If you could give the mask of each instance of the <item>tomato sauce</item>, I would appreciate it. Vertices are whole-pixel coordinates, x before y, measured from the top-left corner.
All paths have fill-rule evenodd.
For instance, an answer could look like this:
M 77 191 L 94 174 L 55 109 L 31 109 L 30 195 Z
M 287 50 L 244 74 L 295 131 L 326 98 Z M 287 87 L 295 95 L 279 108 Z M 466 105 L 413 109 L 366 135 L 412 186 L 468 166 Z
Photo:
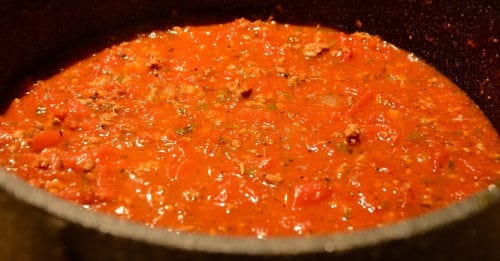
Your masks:
M 239 19 L 229 23 L 179 27 L 157 30 L 109 47 L 60 70 L 49 78 L 31 82 L 25 95 L 14 100 L 0 119 L 0 165 L 33 185 L 89 209 L 154 226 L 213 234 L 242 235 L 264 238 L 272 236 L 320 234 L 379 226 L 426 213 L 466 198 L 496 182 L 500 176 L 500 141 L 497 133 L 478 108 L 460 89 L 438 72 L 412 54 L 399 49 L 377 37 L 362 33 L 347 34 L 328 28 L 281 24 L 271 21 L 251 21 Z

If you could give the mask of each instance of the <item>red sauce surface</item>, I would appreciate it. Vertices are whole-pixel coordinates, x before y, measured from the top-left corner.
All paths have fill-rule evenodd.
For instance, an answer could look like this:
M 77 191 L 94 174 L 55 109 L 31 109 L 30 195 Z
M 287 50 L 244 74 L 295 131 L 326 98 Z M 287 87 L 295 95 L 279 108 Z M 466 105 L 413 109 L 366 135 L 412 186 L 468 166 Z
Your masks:
M 377 37 L 361 33 L 348 34 L 321 27 L 310 27 L 240 19 L 226 24 L 179 27 L 156 31 L 110 47 L 61 70 L 50 78 L 33 82 L 24 96 L 14 100 L 4 115 L 0 116 L 0 165 L 34 185 L 89 209 L 156 226 L 218 234 L 249 235 L 264 238 L 269 236 L 319 234 L 378 226 L 425 213 L 463 199 L 497 181 L 500 176 L 500 142 L 497 133 L 473 102 L 454 84 L 413 55 L 398 49 Z

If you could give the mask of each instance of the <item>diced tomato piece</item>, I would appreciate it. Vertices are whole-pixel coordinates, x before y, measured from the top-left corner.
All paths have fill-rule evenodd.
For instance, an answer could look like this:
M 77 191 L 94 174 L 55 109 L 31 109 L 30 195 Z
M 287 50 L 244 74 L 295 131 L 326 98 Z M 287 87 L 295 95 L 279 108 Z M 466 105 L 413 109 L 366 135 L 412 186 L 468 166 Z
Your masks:
M 332 193 L 324 181 L 312 180 L 307 181 L 303 181 L 295 186 L 294 191 L 293 203 L 293 207 L 299 207 L 314 204 L 325 200 L 330 197 Z
M 48 147 L 49 147 L 53 146 L 57 144 L 63 139 L 62 134 L 59 130 L 46 130 L 48 131 L 43 131 L 35 134 L 31 142 L 31 147 L 35 152 L 39 152 Z
M 119 186 L 124 182 L 119 178 L 121 176 L 117 174 L 117 169 L 110 165 L 103 165 L 96 175 L 96 185 L 94 189 L 94 192 L 97 199 L 104 202 L 111 201 L 117 197 L 124 189 Z
M 442 148 L 435 151 L 431 157 L 433 165 L 433 172 L 437 172 L 442 168 L 443 168 L 448 161 L 449 155 L 449 153 L 445 150 Z
M 374 97 L 375 96 L 373 92 L 369 90 L 364 93 L 361 96 L 356 103 L 355 102 L 349 110 L 348 109 L 348 114 L 351 115 L 355 114 L 358 112 L 370 102 Z
M 111 161 L 115 160 L 118 154 L 118 153 L 117 149 L 107 145 L 103 145 L 95 150 L 94 155 L 95 153 L 95 157 L 98 161 L 103 162 Z
M 90 114 L 90 110 L 88 107 L 81 103 L 77 101 L 71 100 L 70 99 L 66 105 L 66 107 L 65 111 L 60 112 L 60 113 L 64 120 L 64 124 L 69 127 L 73 129 L 78 127 L 81 123 L 83 119 L 87 119 Z M 68 113 L 64 114 L 66 110 L 67 112 Z
M 70 152 L 66 153 L 61 157 L 62 165 L 66 168 L 71 169 L 78 172 L 81 171 L 83 171 L 83 168 L 81 164 L 79 164 L 80 161 L 83 154 L 84 155 L 86 155 L 82 152 L 82 155 L 78 155 L 79 154 L 69 153 Z

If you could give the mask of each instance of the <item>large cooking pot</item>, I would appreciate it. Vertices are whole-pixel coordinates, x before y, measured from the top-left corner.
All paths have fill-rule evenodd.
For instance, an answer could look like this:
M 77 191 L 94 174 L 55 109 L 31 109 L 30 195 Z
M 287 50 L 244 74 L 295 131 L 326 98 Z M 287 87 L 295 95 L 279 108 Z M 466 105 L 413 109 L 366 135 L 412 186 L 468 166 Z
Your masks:
M 298 1 L 204 0 L 189 1 L 143 0 L 101 1 L 44 0 L 28 1 L 2 1 L 0 8 L 0 89 L 3 106 L 17 93 L 12 83 L 47 63 L 63 50 L 70 49 L 75 44 L 118 27 L 126 26 L 152 19 L 194 15 L 201 17 L 211 16 L 221 19 L 243 16 L 250 18 L 266 18 L 272 14 L 278 21 L 300 23 L 318 23 L 351 32 L 359 30 L 378 35 L 402 48 L 413 52 L 434 66 L 465 90 L 490 119 L 496 129 L 500 129 L 500 56 L 499 4 L 495 1 L 452 0 L 448 1 L 417 0 L 399 1 L 348 0 L 328 1 Z M 379 228 L 320 236 L 260 239 L 203 235 L 158 229 L 123 221 L 104 215 L 87 211 L 32 187 L 2 170 L 0 177 L 0 257 L 5 260 L 149 260 L 173 258 L 180 259 L 253 259 L 257 257 L 275 259 L 336 259 L 351 260 L 364 259 L 500 260 L 500 184 L 493 185 L 469 199 L 432 213 Z

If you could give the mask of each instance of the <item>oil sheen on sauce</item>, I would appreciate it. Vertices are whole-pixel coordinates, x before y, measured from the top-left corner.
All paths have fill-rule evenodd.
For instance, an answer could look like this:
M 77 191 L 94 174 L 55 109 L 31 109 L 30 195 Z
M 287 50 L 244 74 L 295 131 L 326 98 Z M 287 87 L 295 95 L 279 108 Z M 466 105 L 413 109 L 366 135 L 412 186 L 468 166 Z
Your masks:
M 320 234 L 379 226 L 426 213 L 464 199 L 496 182 L 500 176 L 500 141 L 496 132 L 474 103 L 453 83 L 412 54 L 399 49 L 375 36 L 362 33 L 347 34 L 327 28 L 280 24 L 273 21 L 253 21 L 238 19 L 229 23 L 160 29 L 108 47 L 64 68 L 49 78 L 24 82 L 26 94 L 14 100 L 0 119 L 0 165 L 35 186 L 94 211 L 98 211 L 154 226 L 213 234 L 242 235 L 264 238 L 274 236 Z

